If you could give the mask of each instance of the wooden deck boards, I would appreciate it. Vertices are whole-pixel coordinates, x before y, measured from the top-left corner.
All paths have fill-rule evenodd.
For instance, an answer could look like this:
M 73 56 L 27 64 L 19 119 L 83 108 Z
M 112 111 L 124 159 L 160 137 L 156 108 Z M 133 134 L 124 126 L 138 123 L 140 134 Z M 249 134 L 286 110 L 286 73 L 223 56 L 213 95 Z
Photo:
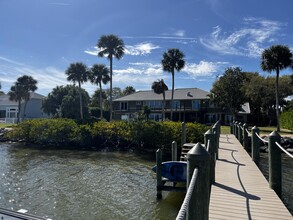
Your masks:
M 220 139 L 219 158 L 216 163 L 216 183 L 212 186 L 209 213 L 209 219 L 222 220 L 236 219 L 261 220 L 267 220 L 271 219 L 278 220 L 292 220 L 293 217 L 273 190 L 269 188 L 269 184 L 261 172 L 252 160 L 248 153 L 243 148 L 234 135 L 221 135 Z

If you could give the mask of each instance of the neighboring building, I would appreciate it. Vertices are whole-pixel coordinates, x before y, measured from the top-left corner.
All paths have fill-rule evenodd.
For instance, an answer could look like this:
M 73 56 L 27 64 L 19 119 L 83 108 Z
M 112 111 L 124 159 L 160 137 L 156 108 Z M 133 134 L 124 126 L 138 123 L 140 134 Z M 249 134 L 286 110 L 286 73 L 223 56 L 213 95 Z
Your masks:
M 9 100 L 9 95 L 0 95 L 0 121 L 2 121 L 8 123 L 16 123 L 17 119 L 18 111 L 19 113 L 20 112 L 20 119 L 21 121 L 23 117 L 24 119 L 41 118 L 47 118 L 48 116 L 41 110 L 42 100 L 46 97 L 35 92 L 31 92 L 30 95 L 30 99 L 27 103 L 25 113 L 24 110 L 24 106 L 25 102 L 23 100 L 21 103 L 21 107 L 20 111 L 18 110 L 18 102 Z
M 172 108 L 173 108 L 173 121 L 179 121 L 196 122 L 208 124 L 215 123 L 218 119 L 223 119 L 223 123 L 230 124 L 232 120 L 232 114 L 224 109 L 217 107 L 210 99 L 209 92 L 196 88 L 174 89 L 174 96 Z M 147 106 L 151 109 L 150 119 L 155 120 L 162 120 L 162 106 L 163 98 L 162 94 L 156 94 L 151 90 L 146 91 L 139 91 L 134 93 L 114 100 L 113 102 L 114 120 L 120 120 L 122 119 L 127 120 L 133 118 L 136 112 L 142 112 L 144 107 Z M 166 107 L 165 105 L 166 118 L 170 119 L 171 105 L 171 89 L 166 92 Z

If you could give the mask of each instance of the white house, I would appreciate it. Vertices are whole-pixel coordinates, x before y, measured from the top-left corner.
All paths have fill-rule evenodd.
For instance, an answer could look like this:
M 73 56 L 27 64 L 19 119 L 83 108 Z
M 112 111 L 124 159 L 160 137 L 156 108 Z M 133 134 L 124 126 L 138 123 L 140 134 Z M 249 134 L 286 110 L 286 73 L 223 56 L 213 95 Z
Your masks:
M 41 110 L 42 100 L 46 97 L 35 92 L 31 92 L 30 95 L 30 99 L 27 103 L 25 113 L 24 110 L 24 106 L 25 102 L 23 101 L 22 100 L 20 111 L 19 111 L 17 102 L 9 100 L 9 95 L 3 94 L 5 95 L 0 95 L 0 120 L 1 122 L 10 123 L 16 123 L 17 119 L 18 111 L 20 114 L 20 119 L 25 118 L 23 119 L 42 118 L 46 118 L 49 116 L 48 115 L 44 113 L 42 109 Z

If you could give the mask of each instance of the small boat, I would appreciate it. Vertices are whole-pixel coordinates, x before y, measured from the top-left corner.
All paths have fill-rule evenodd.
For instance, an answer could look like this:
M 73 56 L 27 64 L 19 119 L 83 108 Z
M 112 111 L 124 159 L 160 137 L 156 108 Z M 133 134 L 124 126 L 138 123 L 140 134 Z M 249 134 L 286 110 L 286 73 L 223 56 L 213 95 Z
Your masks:
M 171 181 L 178 182 L 186 182 L 187 180 L 187 162 L 181 161 L 168 161 L 162 163 L 162 176 L 166 178 Z M 155 166 L 151 169 L 155 172 L 157 171 L 157 166 Z

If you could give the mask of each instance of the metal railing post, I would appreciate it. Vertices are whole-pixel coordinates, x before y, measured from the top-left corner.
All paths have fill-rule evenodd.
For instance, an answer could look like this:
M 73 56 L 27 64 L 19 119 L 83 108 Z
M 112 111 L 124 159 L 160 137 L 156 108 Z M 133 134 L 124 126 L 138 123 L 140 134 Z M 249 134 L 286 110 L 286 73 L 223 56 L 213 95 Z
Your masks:
M 243 125 L 243 146 L 245 150 L 248 150 L 248 134 L 246 130 L 248 129 L 248 126 L 245 122 Z
M 259 134 L 259 129 L 255 126 L 254 126 L 251 131 L 252 135 L 251 136 L 251 143 L 252 141 L 251 147 L 252 147 L 251 151 L 252 155 L 252 160 L 256 163 L 254 164 L 259 165 L 260 153 L 260 149 L 259 151 L 260 145 L 260 141 L 256 134 Z
M 279 134 L 275 131 L 273 131 L 269 136 L 269 182 L 270 186 L 277 194 L 281 199 L 282 197 L 282 172 L 281 155 L 281 151 L 279 147 L 277 146 L 275 142 L 281 143 L 280 142 L 281 138 Z
M 210 184 L 214 184 L 215 182 L 215 174 L 216 156 L 216 135 L 210 130 L 208 130 L 204 135 L 204 141 L 206 148 L 208 151 L 210 155 L 211 160 L 210 161 Z M 209 142 L 209 146 L 208 144 Z
M 187 211 L 186 219 L 191 220 L 195 219 L 208 220 L 209 218 L 209 205 L 210 183 L 210 156 L 206 149 L 202 145 L 198 143 L 188 152 L 187 157 L 187 187 L 189 186 L 193 173 L 194 169 L 197 168 L 198 170 L 198 174 L 194 190 L 192 194 L 191 199 L 188 206 Z
M 157 198 L 160 199 L 162 198 L 162 189 L 163 185 L 162 178 L 162 153 L 161 149 L 158 149 L 156 152 L 156 164 L 157 168 L 156 172 L 157 182 Z

